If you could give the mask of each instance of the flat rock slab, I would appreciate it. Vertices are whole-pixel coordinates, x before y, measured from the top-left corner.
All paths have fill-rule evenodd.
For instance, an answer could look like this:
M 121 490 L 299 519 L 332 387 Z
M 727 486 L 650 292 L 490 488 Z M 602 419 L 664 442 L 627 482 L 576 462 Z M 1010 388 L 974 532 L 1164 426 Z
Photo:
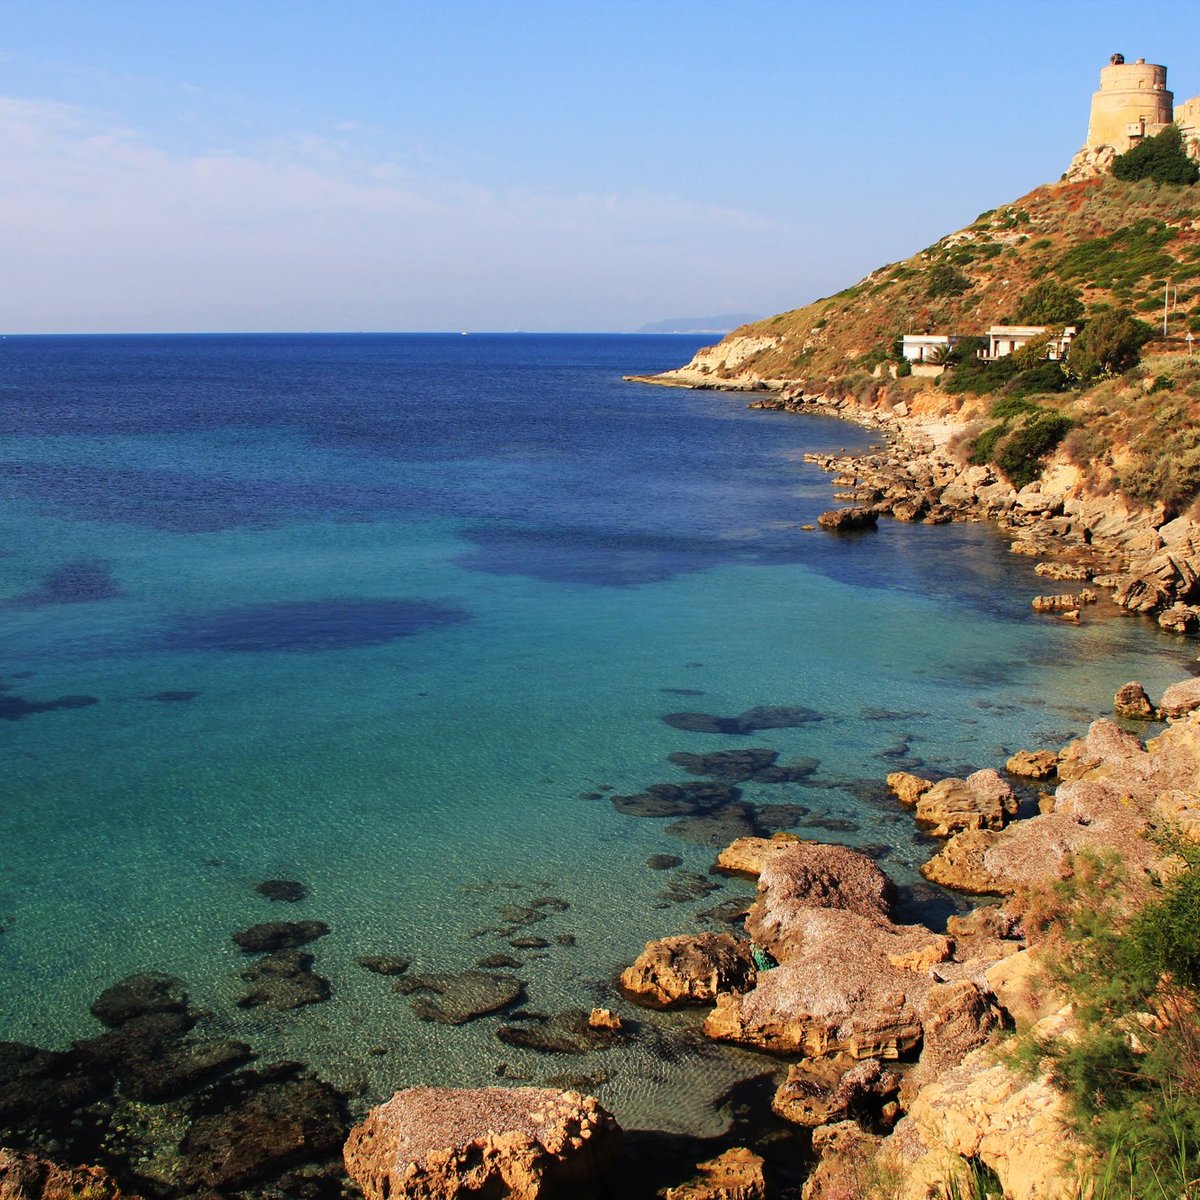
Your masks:
M 524 995 L 524 982 L 511 975 L 478 970 L 469 970 L 458 973 L 439 973 L 401 977 L 394 987 L 403 994 L 427 993 L 412 1000 L 411 1007 L 416 1017 L 425 1021 L 457 1025 L 500 1010 L 520 1001 Z

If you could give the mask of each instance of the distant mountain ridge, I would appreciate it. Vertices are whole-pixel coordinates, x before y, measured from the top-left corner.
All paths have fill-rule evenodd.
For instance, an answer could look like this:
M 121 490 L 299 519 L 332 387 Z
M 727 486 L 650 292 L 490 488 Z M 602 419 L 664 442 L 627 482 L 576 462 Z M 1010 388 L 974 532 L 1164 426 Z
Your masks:
M 742 325 L 761 320 L 761 314 L 743 313 L 698 317 L 674 318 L 645 324 L 633 332 L 640 334 L 670 334 L 681 333 L 722 334 L 728 333 Z

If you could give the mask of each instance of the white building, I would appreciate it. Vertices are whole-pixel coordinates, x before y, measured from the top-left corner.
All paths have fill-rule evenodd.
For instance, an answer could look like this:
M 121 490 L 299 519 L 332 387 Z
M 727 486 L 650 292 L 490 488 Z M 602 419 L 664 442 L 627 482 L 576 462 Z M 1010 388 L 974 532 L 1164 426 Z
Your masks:
M 1018 326 L 994 325 L 987 330 L 988 347 L 978 352 L 981 359 L 996 359 L 1005 357 L 1025 347 L 1030 341 L 1047 333 L 1049 327 L 1039 326 Z M 1077 332 L 1077 326 L 1066 326 L 1058 336 L 1051 338 L 1046 347 L 1046 359 L 1058 360 L 1066 357 L 1071 343 Z
M 958 335 L 905 334 L 902 338 L 902 353 L 904 358 L 914 363 L 923 363 L 934 357 L 940 358 L 947 350 L 959 341 Z

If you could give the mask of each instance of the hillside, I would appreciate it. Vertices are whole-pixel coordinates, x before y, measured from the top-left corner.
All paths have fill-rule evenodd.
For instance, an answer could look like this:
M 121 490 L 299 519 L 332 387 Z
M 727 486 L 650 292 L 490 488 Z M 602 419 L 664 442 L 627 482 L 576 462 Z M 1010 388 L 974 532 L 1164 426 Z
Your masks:
M 1123 306 L 1161 326 L 1164 284 L 1179 288 L 1168 326 L 1172 339 L 1200 330 L 1200 188 L 1163 187 L 1149 182 L 1127 183 L 1105 177 L 1043 186 L 1012 203 L 980 215 L 974 223 L 904 260 L 879 268 L 854 285 L 804 307 L 740 327 L 726 339 L 763 339 L 762 348 L 710 373 L 712 384 L 752 374 L 762 379 L 796 381 L 814 389 L 829 380 L 872 367 L 891 357 L 894 340 L 903 333 L 981 334 L 989 325 L 1014 319 L 1022 297 L 1041 279 L 1058 279 L 1079 291 L 1088 315 Z
M 1161 502 L 1178 513 L 1200 495 L 1200 356 L 1188 358 L 1188 332 L 1200 339 L 1200 184 L 1185 188 L 1105 177 L 1046 185 L 990 213 L 903 261 L 879 268 L 855 285 L 809 305 L 740 327 L 686 365 L 649 381 L 666 385 L 767 390 L 850 401 L 865 409 L 892 411 L 904 400 L 908 411 L 983 423 L 969 432 L 988 435 L 983 444 L 965 439 L 967 453 L 1000 466 L 1019 487 L 1037 475 L 1026 462 L 1017 472 L 1005 467 L 1004 448 L 1016 438 L 1022 451 L 1032 437 L 1038 461 L 1069 431 L 1064 448 L 1093 488 L 1119 491 L 1138 504 Z M 991 324 L 1077 324 L 1086 332 L 1125 311 L 1142 323 L 1139 367 L 1137 347 L 1125 361 L 1093 362 L 1091 371 L 1073 369 L 1083 356 L 1075 352 L 1065 371 L 1025 353 L 982 365 L 973 357 L 977 343 L 963 342 L 959 365 L 940 378 L 905 377 L 897 340 L 904 334 L 982 335 Z M 1068 299 L 1065 320 L 1031 314 L 1030 299 L 1047 291 Z M 1165 338 L 1163 334 L 1164 291 L 1170 290 Z

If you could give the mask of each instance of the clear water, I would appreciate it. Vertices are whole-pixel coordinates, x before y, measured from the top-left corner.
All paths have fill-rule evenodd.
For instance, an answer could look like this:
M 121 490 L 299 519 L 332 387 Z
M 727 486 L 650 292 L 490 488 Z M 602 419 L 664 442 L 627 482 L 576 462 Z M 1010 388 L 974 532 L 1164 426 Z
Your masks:
M 1152 692 L 1182 673 L 1184 648 L 1133 618 L 1070 627 L 1029 614 L 1040 581 L 990 528 L 882 525 L 875 534 L 839 538 L 800 529 L 831 503 L 828 477 L 801 461 L 804 451 L 865 448 L 870 435 L 847 422 L 746 411 L 743 397 L 638 387 L 620 378 L 684 362 L 700 342 L 686 337 L 469 336 L 56 337 L 0 339 L 0 734 L 4 749 L 0 827 L 0 1037 L 61 1046 L 98 1028 L 86 1010 L 96 992 L 129 972 L 152 968 L 181 975 L 218 1024 L 266 1052 L 304 1059 L 373 1102 L 406 1084 L 490 1082 L 499 1063 L 529 1079 L 588 1073 L 623 1123 L 710 1133 L 721 1123 L 713 1098 L 755 1060 L 693 1039 L 694 1016 L 650 1018 L 629 1046 L 567 1060 L 501 1045 L 494 1016 L 457 1028 L 419 1022 L 386 980 L 354 965 L 357 954 L 405 952 L 418 970 L 458 970 L 507 947 L 496 907 L 553 894 L 572 906 L 529 929 L 552 945 L 523 959 L 531 1008 L 622 1006 L 611 980 L 649 938 L 703 927 L 694 914 L 748 888 L 733 880 L 705 900 L 663 906 L 668 874 L 646 869 L 649 854 L 680 854 L 689 870 L 706 872 L 714 850 L 673 838 L 665 821 L 625 817 L 596 793 L 688 778 L 666 755 L 753 745 L 822 761 L 814 786 L 746 784 L 748 801 L 805 805 L 808 836 L 887 848 L 881 863 L 906 884 L 929 853 L 905 814 L 861 785 L 910 760 L 941 770 L 993 765 L 1014 748 L 1059 744 L 1104 710 L 1117 685 L 1139 677 Z M 324 918 L 333 931 L 312 948 L 334 998 L 290 1014 L 236 1008 L 244 964 L 229 934 L 258 920 Z M 679 731 L 660 718 L 683 709 L 730 716 L 758 704 L 810 706 L 824 720 L 740 737 Z M 269 903 L 253 887 L 266 878 L 301 879 L 311 890 L 302 904 Z

